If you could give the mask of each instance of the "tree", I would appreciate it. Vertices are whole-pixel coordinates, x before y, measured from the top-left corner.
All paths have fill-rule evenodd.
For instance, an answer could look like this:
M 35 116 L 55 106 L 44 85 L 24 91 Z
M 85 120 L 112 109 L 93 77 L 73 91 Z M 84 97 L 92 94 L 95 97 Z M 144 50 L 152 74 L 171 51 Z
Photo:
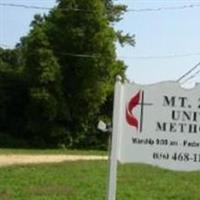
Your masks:
M 112 24 L 121 20 L 121 15 L 126 11 L 126 7 L 122 5 L 114 5 L 112 0 L 87 0 L 87 4 L 84 0 L 57 0 L 58 5 L 46 16 L 41 16 L 37 15 L 32 23 L 32 29 L 28 36 L 22 39 L 20 48 L 23 53 L 24 65 L 24 72 L 28 83 L 29 93 L 29 104 L 27 108 L 28 114 L 27 131 L 32 136 L 40 138 L 50 143 L 56 138 L 55 142 L 64 143 L 69 146 L 77 147 L 76 146 L 93 145 L 97 144 L 98 136 L 95 129 L 95 125 L 99 117 L 108 113 L 102 113 L 104 105 L 111 106 L 110 99 L 113 92 L 113 88 L 115 77 L 118 73 L 125 78 L 125 73 L 126 67 L 122 61 L 116 59 L 115 45 L 118 40 L 123 46 L 126 42 L 134 46 L 134 41 L 133 37 L 120 31 L 115 31 Z
M 76 138 L 82 131 L 88 140 L 90 138 L 86 133 L 95 131 L 90 129 L 93 128 L 99 114 L 101 106 L 105 103 L 107 98 L 113 91 L 114 80 L 116 75 L 119 74 L 125 77 L 125 70 L 126 68 L 123 62 L 116 59 L 115 46 L 115 42 L 119 39 L 120 43 L 123 44 L 127 42 L 133 43 L 132 37 L 125 35 L 121 32 L 116 32 L 113 27 L 113 23 L 120 20 L 120 15 L 125 11 L 126 7 L 113 5 L 112 1 L 92 0 L 88 0 L 86 4 L 84 0 L 58 0 L 58 7 L 53 10 L 46 20 L 46 25 L 45 29 L 54 52 L 59 61 L 64 79 L 63 81 L 65 98 L 69 106 L 71 122 L 70 130 Z M 87 55 L 85 56 L 75 56 L 77 55 Z
M 4 49 L 0 48 L 0 68 L 1 72 L 2 70 L 9 71 L 7 70 L 12 71 L 17 73 L 21 73 L 19 72 L 22 71 L 22 65 L 23 67 L 22 60 L 22 56 L 20 50 L 20 48 L 17 48 L 17 47 L 13 49 Z
M 0 140 L 1 140 L 0 144 L 4 146 L 8 145 L 15 146 L 13 138 L 23 138 L 24 122 L 25 118 L 24 107 L 26 105 L 27 95 L 26 89 L 27 89 L 25 81 L 22 76 L 20 64 L 18 55 L 18 49 L 11 50 L 7 49 L 0 49 L 0 97 L 1 95 L 0 102 Z
M 39 24 L 35 23 L 30 33 L 24 40 L 24 44 L 23 50 L 24 54 L 25 62 L 24 72 L 28 86 L 28 92 L 29 102 L 26 108 L 26 115 L 27 119 L 26 128 L 26 138 L 31 139 L 33 143 L 41 146 L 46 144 L 53 145 L 57 144 L 59 141 L 59 133 L 62 128 L 62 121 L 64 120 L 64 116 L 63 112 L 64 106 L 61 84 L 62 76 L 60 72 L 60 67 L 52 51 L 47 37 Z

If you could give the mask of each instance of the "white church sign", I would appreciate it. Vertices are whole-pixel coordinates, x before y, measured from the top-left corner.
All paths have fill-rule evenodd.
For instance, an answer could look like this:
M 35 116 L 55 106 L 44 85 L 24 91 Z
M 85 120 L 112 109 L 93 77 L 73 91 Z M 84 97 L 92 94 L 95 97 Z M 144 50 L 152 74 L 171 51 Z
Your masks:
M 110 164 L 110 178 L 108 196 L 108 200 L 115 200 L 116 172 L 117 161 L 124 163 L 145 163 L 164 168 L 174 170 L 181 170 L 188 171 L 200 169 L 200 87 L 198 86 L 189 90 L 181 88 L 177 82 L 163 82 L 158 84 L 154 84 L 146 86 L 129 83 L 122 84 L 118 76 L 115 88 L 114 112 L 113 121 L 113 129 L 112 148 Z

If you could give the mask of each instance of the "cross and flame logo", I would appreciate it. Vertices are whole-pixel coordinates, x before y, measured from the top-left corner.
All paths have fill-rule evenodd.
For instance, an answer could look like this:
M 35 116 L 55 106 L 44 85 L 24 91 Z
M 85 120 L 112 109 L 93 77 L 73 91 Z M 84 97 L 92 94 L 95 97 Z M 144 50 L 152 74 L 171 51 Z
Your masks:
M 136 127 L 137 131 L 138 130 L 139 122 L 136 116 L 134 116 L 133 110 L 139 105 L 141 97 L 141 91 L 139 91 L 136 95 L 132 97 L 128 103 L 128 105 L 126 107 L 126 119 L 127 123 L 131 126 Z
M 143 90 L 139 90 L 130 100 L 127 104 L 126 107 L 126 120 L 129 125 L 135 127 L 137 131 L 142 132 L 143 128 L 143 120 L 144 110 L 144 106 L 151 106 L 154 104 L 150 103 L 144 103 L 144 92 Z M 141 106 L 140 115 L 140 119 L 137 118 L 133 112 L 136 108 L 137 106 Z

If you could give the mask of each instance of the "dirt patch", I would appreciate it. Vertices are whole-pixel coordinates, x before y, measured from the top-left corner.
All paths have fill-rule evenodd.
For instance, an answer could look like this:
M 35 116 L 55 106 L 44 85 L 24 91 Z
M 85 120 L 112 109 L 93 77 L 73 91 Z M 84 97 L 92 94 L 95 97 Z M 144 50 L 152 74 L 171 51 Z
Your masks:
M 16 165 L 20 164 L 24 164 L 43 163 L 57 163 L 65 161 L 71 161 L 90 160 L 107 160 L 107 156 L 103 156 L 87 155 L 0 155 L 0 166 Z
M 10 196 L 8 192 L 6 191 L 0 191 L 0 199 L 3 200 L 10 200 Z

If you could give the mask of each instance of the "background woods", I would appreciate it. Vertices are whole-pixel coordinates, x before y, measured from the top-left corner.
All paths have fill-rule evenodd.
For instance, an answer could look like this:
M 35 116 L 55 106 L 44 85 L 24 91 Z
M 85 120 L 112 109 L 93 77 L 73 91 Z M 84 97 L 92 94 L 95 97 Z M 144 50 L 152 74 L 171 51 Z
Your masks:
M 115 77 L 118 73 L 125 78 L 125 73 L 126 67 L 122 61 L 117 59 L 115 49 L 116 41 L 122 45 L 127 44 L 134 45 L 134 37 L 113 28 L 113 25 L 120 20 L 122 15 L 126 10 L 125 5 L 116 5 L 110 0 L 88 0 L 86 5 L 85 0 L 57 0 L 57 6 L 52 9 L 49 14 L 44 16 L 36 15 L 31 24 L 31 29 L 28 35 L 24 36 L 14 49 L 0 49 L 0 128 L 1 146 L 14 146 L 55 147 L 60 146 L 70 148 L 105 148 L 107 144 L 107 136 L 101 133 L 96 130 L 96 124 L 99 118 L 103 119 L 107 121 L 111 121 L 113 88 Z

